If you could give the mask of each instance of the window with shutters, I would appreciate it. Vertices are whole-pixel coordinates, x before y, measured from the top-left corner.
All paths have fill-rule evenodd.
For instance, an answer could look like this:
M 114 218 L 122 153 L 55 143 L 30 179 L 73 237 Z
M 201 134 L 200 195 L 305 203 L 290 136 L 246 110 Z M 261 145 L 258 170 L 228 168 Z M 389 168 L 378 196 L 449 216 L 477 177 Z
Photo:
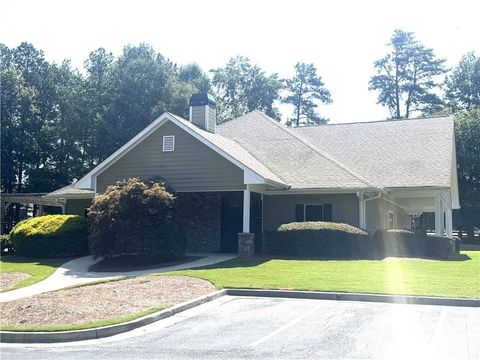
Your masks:
M 296 213 L 295 219 L 297 222 L 312 221 L 332 221 L 332 204 L 328 204 L 324 203 L 325 204 L 297 204 L 295 213 Z
M 175 137 L 174 135 L 171 135 L 167 136 L 163 136 L 163 152 L 167 152 L 174 151 L 175 145 Z

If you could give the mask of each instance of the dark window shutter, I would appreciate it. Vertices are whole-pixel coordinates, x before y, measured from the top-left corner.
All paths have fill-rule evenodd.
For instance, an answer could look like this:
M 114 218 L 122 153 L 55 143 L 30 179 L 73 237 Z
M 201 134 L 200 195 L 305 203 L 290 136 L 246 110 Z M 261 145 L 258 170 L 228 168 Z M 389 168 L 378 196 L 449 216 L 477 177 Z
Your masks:
M 304 220 L 304 205 L 302 204 L 297 204 L 295 207 L 295 221 L 298 222 L 303 222 Z
M 332 204 L 324 204 L 323 207 L 323 220 L 331 222 L 332 220 Z

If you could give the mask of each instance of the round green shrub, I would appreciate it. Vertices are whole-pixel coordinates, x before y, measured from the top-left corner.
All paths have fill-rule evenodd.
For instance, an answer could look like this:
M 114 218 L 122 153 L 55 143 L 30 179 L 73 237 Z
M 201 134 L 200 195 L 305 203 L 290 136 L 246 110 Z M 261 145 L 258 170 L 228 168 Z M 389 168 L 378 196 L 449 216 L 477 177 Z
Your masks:
M 59 257 L 84 255 L 88 253 L 88 223 L 86 219 L 76 215 L 47 215 L 28 219 L 17 224 L 10 234 L 10 239 L 17 254 L 25 256 L 37 258 L 48 257 Z
M 175 196 L 166 189 L 164 185 L 157 183 L 146 184 L 136 177 L 108 187 L 103 195 L 97 196 L 89 209 L 89 221 L 90 225 L 89 244 L 90 252 L 96 256 L 112 257 L 130 255 L 149 256 L 167 260 L 178 258 L 185 253 L 186 239 L 179 221 L 179 216 L 174 209 Z
M 369 256 L 371 251 L 371 246 L 367 232 L 353 226 L 344 223 L 324 222 L 318 221 L 316 222 L 295 222 L 281 225 L 276 231 L 269 231 L 265 232 L 265 252 L 273 255 L 330 258 L 364 258 Z

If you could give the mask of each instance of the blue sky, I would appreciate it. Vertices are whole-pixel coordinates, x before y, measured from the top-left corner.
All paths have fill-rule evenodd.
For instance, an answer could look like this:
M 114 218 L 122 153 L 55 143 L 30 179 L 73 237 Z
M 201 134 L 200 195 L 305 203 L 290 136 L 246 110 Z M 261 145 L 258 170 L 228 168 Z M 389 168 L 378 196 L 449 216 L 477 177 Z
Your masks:
M 43 49 L 48 60 L 59 61 L 65 58 L 71 59 L 74 66 L 81 67 L 89 52 L 101 46 L 117 55 L 125 44 L 149 43 L 158 51 L 178 63 L 197 62 L 205 70 L 224 65 L 230 56 L 245 55 L 268 72 L 277 72 L 283 77 L 291 76 L 296 61 L 314 63 L 327 86 L 332 92 L 334 103 L 320 108 L 321 114 L 330 118 L 332 123 L 384 119 L 388 114 L 387 110 L 376 104 L 376 94 L 368 91 L 368 81 L 373 72 L 373 62 L 385 54 L 385 45 L 395 28 L 415 32 L 421 42 L 434 49 L 437 56 L 447 58 L 450 67 L 455 65 L 463 54 L 473 50 L 480 56 L 480 2 L 463 0 L 451 1 L 325 1 L 303 0 L 288 1 L 248 0 L 236 1 L 186 0 L 164 1 L 142 0 L 129 1 L 91 0 L 76 1 L 36 0 L 2 1 L 0 9 L 0 41 L 11 47 L 16 46 L 22 41 L 32 42 L 38 49 Z M 285 116 L 289 115 L 289 108 L 282 107 Z

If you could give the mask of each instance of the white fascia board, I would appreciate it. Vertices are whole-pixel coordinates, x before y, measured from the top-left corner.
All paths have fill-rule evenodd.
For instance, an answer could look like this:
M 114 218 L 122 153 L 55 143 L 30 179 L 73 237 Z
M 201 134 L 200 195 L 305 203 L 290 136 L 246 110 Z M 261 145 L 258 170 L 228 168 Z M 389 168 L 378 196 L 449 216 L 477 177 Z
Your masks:
M 390 197 L 394 198 L 417 197 L 434 197 L 438 195 L 443 192 L 450 190 L 448 187 L 413 187 L 409 188 L 408 186 L 403 188 L 386 188 L 389 192 Z
M 295 194 L 297 195 L 320 194 L 352 194 L 356 195 L 358 191 L 368 192 L 373 191 L 380 191 L 376 188 L 296 188 L 292 189 L 280 189 L 282 190 L 274 189 L 266 189 L 264 194 L 269 195 L 291 195 Z
M 453 135 L 452 159 L 451 180 L 451 197 L 452 209 L 460 209 L 459 195 L 458 184 L 457 163 L 456 154 L 456 150 L 455 135 Z
M 257 174 L 256 174 L 252 172 L 244 171 L 244 183 L 245 185 L 252 184 L 262 184 L 266 183 L 265 179 Z

